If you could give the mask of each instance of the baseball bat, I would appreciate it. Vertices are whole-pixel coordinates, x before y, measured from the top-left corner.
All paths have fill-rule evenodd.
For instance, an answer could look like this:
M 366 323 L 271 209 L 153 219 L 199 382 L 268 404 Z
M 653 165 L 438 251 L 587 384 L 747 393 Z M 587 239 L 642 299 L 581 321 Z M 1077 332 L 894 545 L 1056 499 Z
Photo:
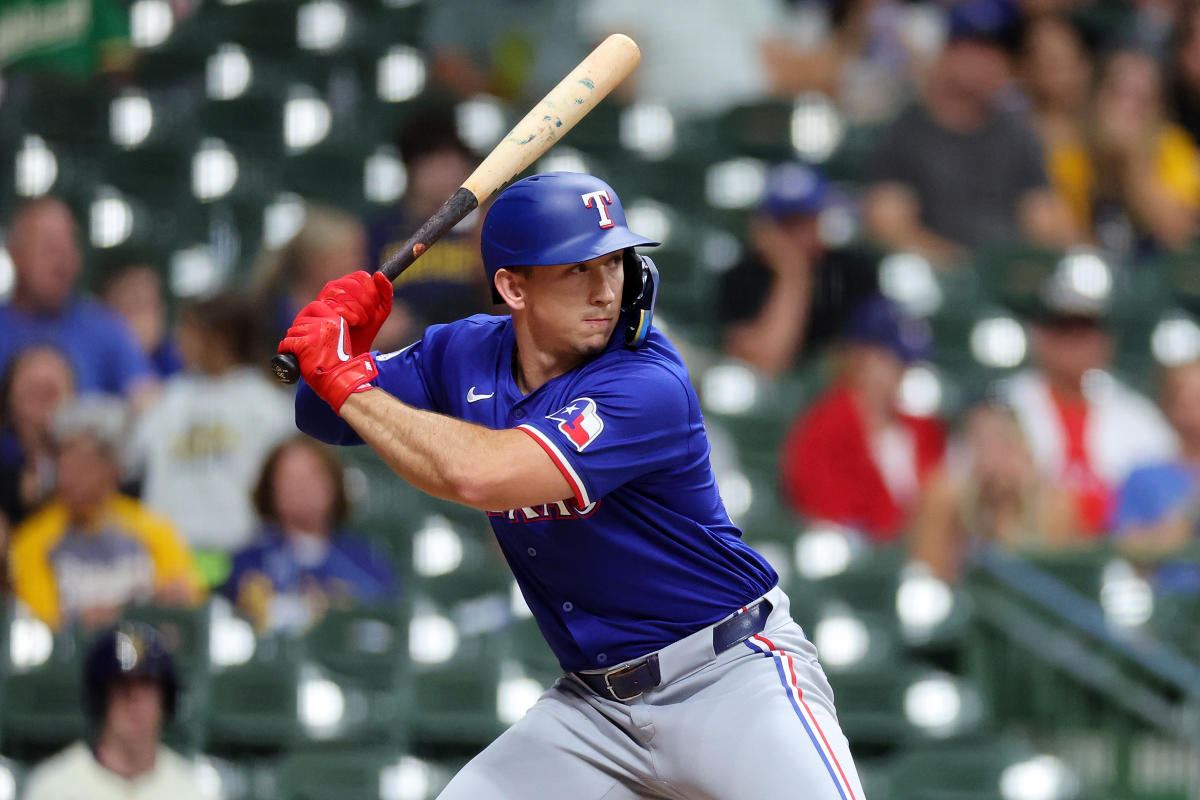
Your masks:
M 607 38 L 568 74 L 526 114 L 483 160 L 462 185 L 380 268 L 384 275 L 393 281 L 443 235 L 497 191 L 527 168 L 568 132 L 635 68 L 640 59 L 640 50 L 632 39 L 622 34 L 613 34 Z M 275 354 L 270 365 L 279 381 L 290 384 L 298 380 L 300 374 L 298 362 L 292 353 Z

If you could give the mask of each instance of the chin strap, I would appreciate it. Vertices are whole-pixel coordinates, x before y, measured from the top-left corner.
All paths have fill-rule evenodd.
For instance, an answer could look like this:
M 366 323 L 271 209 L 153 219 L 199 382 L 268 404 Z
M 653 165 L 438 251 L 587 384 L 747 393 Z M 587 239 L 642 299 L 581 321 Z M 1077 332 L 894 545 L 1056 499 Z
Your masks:
M 629 304 L 626 310 L 630 323 L 625 332 L 624 341 L 626 347 L 630 349 L 640 348 L 644 343 L 651 327 L 659 280 L 659 273 L 653 261 L 649 257 L 633 254 L 635 274 L 640 281 L 640 292 Z M 627 270 L 626 281 L 634 270 Z

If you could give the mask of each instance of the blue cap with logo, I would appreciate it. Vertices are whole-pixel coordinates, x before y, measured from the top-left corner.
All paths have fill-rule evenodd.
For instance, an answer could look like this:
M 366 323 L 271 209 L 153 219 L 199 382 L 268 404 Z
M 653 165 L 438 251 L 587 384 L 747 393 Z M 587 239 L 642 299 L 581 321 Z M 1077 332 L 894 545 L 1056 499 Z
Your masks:
M 842 331 L 843 341 L 873 345 L 889 350 L 903 362 L 908 363 L 929 358 L 932 344 L 931 330 L 924 320 L 907 316 L 895 302 L 879 294 L 875 294 L 865 299 L 855 307 Z
M 968 40 L 990 42 L 1006 47 L 1013 45 L 1018 32 L 1020 13 L 1015 0 L 960 0 L 952 5 L 949 11 L 948 26 L 948 41 Z
M 760 205 L 763 212 L 777 219 L 795 215 L 811 215 L 819 213 L 827 203 L 829 192 L 829 184 L 822 174 L 815 168 L 797 161 L 788 161 L 776 165 L 768 172 Z

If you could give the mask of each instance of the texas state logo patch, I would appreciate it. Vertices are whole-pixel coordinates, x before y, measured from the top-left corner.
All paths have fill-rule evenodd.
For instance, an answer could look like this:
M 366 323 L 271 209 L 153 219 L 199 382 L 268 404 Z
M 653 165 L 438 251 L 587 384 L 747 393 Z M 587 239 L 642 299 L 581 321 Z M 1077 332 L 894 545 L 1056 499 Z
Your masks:
M 548 415 L 547 419 L 558 422 L 557 428 L 575 447 L 577 451 L 582 451 L 599 436 L 603 429 L 603 421 L 597 411 L 596 404 L 592 399 L 584 397 L 574 400 L 568 405 L 556 413 Z

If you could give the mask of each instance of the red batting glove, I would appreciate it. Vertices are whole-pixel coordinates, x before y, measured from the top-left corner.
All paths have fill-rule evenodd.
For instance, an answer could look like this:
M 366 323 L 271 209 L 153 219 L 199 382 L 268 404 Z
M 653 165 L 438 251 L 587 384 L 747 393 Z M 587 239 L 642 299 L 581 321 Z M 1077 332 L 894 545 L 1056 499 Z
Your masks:
M 391 312 L 393 295 L 393 284 L 380 272 L 370 274 L 361 270 L 327 283 L 317 297 L 346 322 L 350 339 L 350 355 L 356 355 L 369 352 L 376 336 Z
M 378 376 L 377 366 L 368 351 L 353 357 L 346 349 L 349 328 L 346 321 L 321 301 L 314 301 L 303 308 L 278 347 L 278 353 L 292 352 L 298 359 L 302 376 L 312 389 L 335 411 L 339 411 L 350 394 L 365 391 L 372 388 L 370 381 Z

